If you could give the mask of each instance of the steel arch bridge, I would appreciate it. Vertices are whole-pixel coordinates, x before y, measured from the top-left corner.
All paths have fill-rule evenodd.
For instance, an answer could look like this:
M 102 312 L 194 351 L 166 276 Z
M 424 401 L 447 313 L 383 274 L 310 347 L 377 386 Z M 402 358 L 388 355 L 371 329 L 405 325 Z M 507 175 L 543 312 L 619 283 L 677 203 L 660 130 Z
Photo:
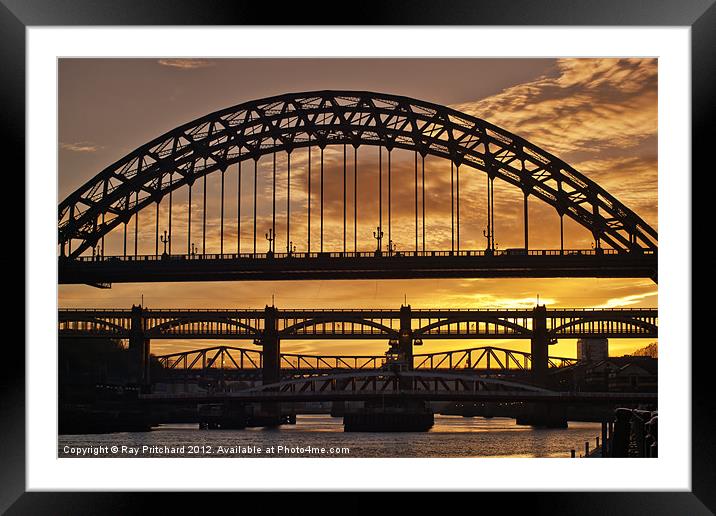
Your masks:
M 142 146 L 110 166 L 69 195 L 58 205 L 58 244 L 60 248 L 60 283 L 104 284 L 113 281 L 170 281 L 174 280 L 375 277 L 519 276 L 635 276 L 656 278 L 657 232 L 606 190 L 558 158 L 522 138 L 479 118 L 436 104 L 395 95 L 357 91 L 318 91 L 283 95 L 244 103 L 218 111 L 176 128 Z M 380 147 L 378 188 L 380 205 L 377 221 L 377 252 L 359 251 L 355 233 L 352 251 L 348 251 L 346 223 L 346 146 L 355 148 L 354 179 L 357 188 L 357 150 L 364 145 Z M 275 241 L 267 253 L 256 252 L 256 175 L 260 157 L 274 155 L 273 234 L 275 239 L 275 154 L 287 153 L 286 224 L 286 254 L 275 253 Z M 319 147 L 321 156 L 320 253 L 311 248 L 311 184 L 308 172 L 308 231 L 304 252 L 295 252 L 290 230 L 291 210 L 291 154 L 307 147 L 310 171 L 310 148 Z M 415 152 L 415 249 L 394 253 L 391 243 L 391 152 L 397 148 Z M 242 254 L 240 236 L 229 255 L 224 236 L 224 177 L 229 167 L 237 163 L 240 178 L 242 162 L 254 163 L 253 241 L 252 252 Z M 431 155 L 450 161 L 451 177 L 451 245 L 449 250 L 426 249 L 424 160 Z M 466 168 L 487 174 L 487 249 L 467 250 L 460 247 L 460 170 Z M 330 146 L 343 146 L 343 253 L 323 253 L 323 151 Z M 495 248 L 494 182 L 495 178 L 519 188 L 525 196 L 525 251 L 515 256 Z M 202 178 L 204 182 L 203 228 L 201 253 L 191 248 L 191 207 L 186 254 L 172 254 L 172 203 L 174 191 L 188 186 L 190 205 L 192 185 Z M 530 195 L 552 206 L 560 217 L 560 250 L 535 250 L 528 247 L 527 200 Z M 222 176 L 220 254 L 206 254 L 206 177 L 217 171 Z M 155 255 L 137 255 L 138 212 L 153 205 L 156 209 Z M 565 215 L 587 229 L 594 237 L 594 250 L 564 250 L 563 221 Z M 383 238 L 383 147 L 387 151 L 388 189 L 387 212 L 388 256 L 402 260 L 386 262 Z M 124 254 L 110 257 L 104 256 L 104 239 L 113 229 L 124 226 Z M 159 238 L 159 206 L 167 197 L 169 201 L 168 236 Z M 422 217 L 418 217 L 418 155 L 422 160 Z M 127 227 L 134 218 L 134 255 L 127 253 Z M 163 241 L 165 252 L 160 255 L 158 242 Z M 358 219 L 357 198 L 353 218 Z

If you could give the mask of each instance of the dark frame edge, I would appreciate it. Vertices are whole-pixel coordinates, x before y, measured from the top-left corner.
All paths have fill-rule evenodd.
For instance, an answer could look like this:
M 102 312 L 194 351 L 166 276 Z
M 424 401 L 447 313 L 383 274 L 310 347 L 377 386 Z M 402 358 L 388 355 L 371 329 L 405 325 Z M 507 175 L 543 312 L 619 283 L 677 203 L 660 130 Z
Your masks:
M 713 4 L 713 0 L 686 0 L 679 2 L 672 0 L 604 0 L 600 3 L 589 0 L 511 0 L 507 1 L 477 0 L 451 0 L 449 8 L 433 0 L 402 0 L 378 1 L 364 0 L 353 9 L 350 17 L 339 18 L 330 0 L 313 0 L 310 10 L 301 4 L 286 3 L 277 10 L 272 4 L 245 0 L 120 0 L 1 0 L 26 25 L 38 26 L 77 25 L 259 25 L 341 25 L 345 26 L 364 25 L 435 25 L 458 26 L 500 25 L 609 26 L 691 26 Z
M 2 395 L 0 402 L 0 463 L 3 467 L 0 473 L 0 513 L 7 509 L 25 490 L 26 481 L 25 444 L 25 347 L 14 346 L 3 359 L 14 365 L 5 368 L 0 378 L 0 391 Z M 14 175 L 13 179 L 20 184 L 13 185 L 18 197 L 24 198 L 25 188 L 25 152 L 11 152 L 11 149 L 24 149 L 25 139 L 25 24 L 4 5 L 0 3 L 0 64 L 4 77 L 0 85 L 0 97 L 2 101 L 4 123 L 0 124 L 3 146 L 7 146 L 7 156 L 14 154 L 13 165 L 24 173 Z M 21 246 L 23 261 L 20 266 L 25 273 L 25 219 L 23 215 L 21 240 L 12 244 Z M 22 320 L 25 320 L 25 299 L 24 290 L 21 299 L 13 305 L 23 310 Z M 2 258 L 2 264 L 9 270 L 11 266 L 7 258 Z M 21 330 L 24 342 L 24 324 Z
M 13 357 L 15 367 L 7 369 L 0 379 L 3 397 L 0 404 L 0 420 L 2 424 L 0 447 L 0 514 L 9 508 L 12 514 L 48 512 L 63 514 L 61 508 L 74 514 L 90 514 L 101 508 L 107 514 L 140 512 L 150 499 L 162 496 L 146 493 L 25 493 L 26 472 L 25 453 L 25 349 L 19 349 Z M 562 493 L 561 505 L 567 504 L 584 515 L 629 509 L 631 514 L 714 514 L 716 510 L 716 460 L 711 415 L 716 413 L 716 404 L 711 396 L 709 350 L 692 348 L 692 493 Z M 655 25 L 680 25 L 687 21 L 692 24 L 692 170 L 708 170 L 711 166 L 709 133 L 716 115 L 713 96 L 716 89 L 716 4 L 710 0 L 692 3 L 688 16 L 682 9 L 678 17 L 673 14 L 682 8 L 673 1 Z M 8 148 L 25 148 L 25 24 L 58 25 L 68 22 L 66 12 L 63 16 L 43 2 L 36 3 L 24 12 L 15 5 L 11 12 L 3 1 L 0 5 L 0 61 L 5 72 L 1 89 L 6 123 L 1 126 Z M 549 493 L 532 493 L 525 495 L 513 493 L 510 500 L 537 514 L 554 510 L 554 495 Z M 124 24 L 128 20 L 113 20 L 111 12 L 99 13 L 84 2 L 72 12 L 73 19 L 69 24 Z M 476 7 L 469 16 L 460 18 L 459 24 L 505 24 L 504 14 L 483 17 Z M 518 23 L 545 24 L 538 20 L 550 17 L 548 13 L 539 14 L 535 5 Z M 635 24 L 635 12 L 645 6 L 632 7 L 627 16 L 611 23 L 636 25 L 654 23 L 649 19 Z M 173 492 L 173 504 L 185 510 L 193 504 L 187 497 Z M 709 315 L 694 302 L 693 322 Z M 180 24 L 190 18 L 179 13 L 166 23 Z M 24 153 L 16 154 L 18 169 L 25 171 Z M 148 24 L 140 21 L 142 9 L 134 10 L 133 24 Z M 695 300 L 698 292 L 705 295 L 706 283 L 700 283 L 693 292 Z M 384 23 L 389 23 L 401 9 L 394 8 Z M 597 24 L 600 19 L 590 23 L 579 17 L 570 23 Z M 410 18 L 401 22 L 426 23 L 424 19 Z M 292 503 L 304 496 L 296 494 L 289 497 Z M 24 251 L 25 235 L 23 227 L 22 245 Z M 571 24 L 564 20 L 553 24 Z M 24 181 L 20 186 L 24 198 Z M 246 19 L 258 19 L 254 14 Z M 431 23 L 446 21 L 442 18 Z
M 693 223 L 699 219 L 695 209 L 699 205 L 708 205 L 708 199 L 697 200 L 693 194 L 707 195 L 713 188 L 713 175 L 707 172 L 713 168 L 711 150 L 714 121 L 716 117 L 716 4 L 712 4 L 691 26 L 692 102 L 692 165 L 691 184 L 708 183 L 697 190 L 692 187 L 691 217 L 692 221 L 692 269 L 696 267 L 694 248 L 696 233 Z M 716 513 L 716 452 L 713 424 L 716 407 L 711 380 L 714 354 L 703 342 L 697 347 L 697 323 L 709 315 L 706 307 L 696 301 L 707 295 L 710 282 L 692 282 L 692 419 L 691 423 L 692 435 L 692 492 L 712 512 Z M 704 270 L 701 275 L 710 273 Z

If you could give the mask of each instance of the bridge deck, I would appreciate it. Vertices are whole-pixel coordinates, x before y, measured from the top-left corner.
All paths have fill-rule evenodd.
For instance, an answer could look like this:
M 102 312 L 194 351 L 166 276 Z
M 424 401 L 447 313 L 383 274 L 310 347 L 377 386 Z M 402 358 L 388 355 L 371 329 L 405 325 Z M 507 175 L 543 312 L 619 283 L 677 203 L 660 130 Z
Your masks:
M 135 311 L 123 309 L 60 309 L 58 316 L 58 331 L 61 336 L 90 337 L 101 336 L 127 338 L 132 330 L 133 319 L 145 338 L 156 339 L 188 338 L 193 339 L 234 339 L 255 340 L 260 338 L 266 326 L 266 316 L 273 318 L 279 339 L 372 339 L 377 340 L 398 338 L 401 328 L 408 323 L 414 339 L 531 339 L 535 313 L 530 309 L 482 309 L 476 310 L 452 309 L 414 309 L 406 306 L 399 310 L 381 309 L 324 310 L 294 309 L 284 310 L 270 307 L 263 310 L 185 309 L 149 309 L 137 307 Z M 547 309 L 539 316 L 544 318 L 544 326 L 551 338 L 580 338 L 593 337 L 614 338 L 657 337 L 658 310 L 654 308 L 592 309 Z
M 218 402 L 230 400 L 237 402 L 277 401 L 292 402 L 319 401 L 364 401 L 377 399 L 388 400 L 394 399 L 402 401 L 412 399 L 435 401 L 498 402 L 544 402 L 573 404 L 603 402 L 619 404 L 657 403 L 657 393 L 601 392 L 554 392 L 550 391 L 540 392 L 518 391 L 412 391 L 377 393 L 372 391 L 360 392 L 337 392 L 333 391 L 317 392 L 269 392 L 226 392 L 204 393 L 174 393 L 139 394 L 139 399 L 149 402 L 170 403 L 196 402 L 201 403 Z
M 144 282 L 251 280 L 363 279 L 461 278 L 465 277 L 480 278 L 509 277 L 522 278 L 585 277 L 618 278 L 624 277 L 657 279 L 657 252 L 632 253 L 588 250 L 531 250 L 523 254 L 510 254 L 506 251 L 495 251 L 493 255 L 482 251 L 439 251 L 382 253 L 332 253 L 250 254 L 161 255 L 84 257 L 71 260 L 59 258 L 59 283 L 104 285 L 112 283 Z

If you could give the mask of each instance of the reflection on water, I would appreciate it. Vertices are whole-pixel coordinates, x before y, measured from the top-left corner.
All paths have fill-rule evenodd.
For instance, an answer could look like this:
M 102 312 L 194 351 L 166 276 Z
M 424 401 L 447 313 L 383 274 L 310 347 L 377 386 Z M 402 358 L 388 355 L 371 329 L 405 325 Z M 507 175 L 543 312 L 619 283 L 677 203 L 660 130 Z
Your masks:
M 602 428 L 599 423 L 570 422 L 568 429 L 542 429 L 516 425 L 515 419 L 450 416 L 435 415 L 435 426 L 428 433 L 343 433 L 342 419 L 323 415 L 299 415 L 295 425 L 287 425 L 276 428 L 253 428 L 242 430 L 199 430 L 197 425 L 163 425 L 150 432 L 132 432 L 92 435 L 60 435 L 58 442 L 58 457 L 86 456 L 119 457 L 139 456 L 144 457 L 338 457 L 570 457 L 570 449 L 576 449 L 578 456 L 587 440 L 592 447 Z M 111 451 L 113 446 L 119 449 L 115 452 Z

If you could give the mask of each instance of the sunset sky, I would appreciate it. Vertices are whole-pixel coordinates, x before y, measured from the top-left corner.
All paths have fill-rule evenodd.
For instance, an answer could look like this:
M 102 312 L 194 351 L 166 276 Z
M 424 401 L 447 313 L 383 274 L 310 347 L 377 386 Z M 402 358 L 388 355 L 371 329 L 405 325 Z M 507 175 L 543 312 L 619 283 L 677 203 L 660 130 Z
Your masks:
M 153 138 L 202 115 L 243 102 L 283 93 L 328 89 L 364 90 L 401 95 L 449 106 L 487 120 L 546 149 L 595 181 L 657 229 L 657 60 L 651 59 L 73 59 L 59 60 L 59 159 L 58 202 L 107 166 Z M 274 297 L 278 308 L 398 308 L 405 297 L 413 308 L 532 307 L 538 298 L 549 307 L 657 307 L 657 286 L 648 279 L 457 279 L 427 280 L 115 284 L 109 291 L 81 285 L 59 285 L 59 307 L 129 307 L 144 297 L 144 306 L 160 308 L 261 308 Z M 426 248 L 450 249 L 450 163 L 430 156 L 426 161 Z M 414 248 L 413 153 L 393 151 L 393 239 L 400 250 Z M 485 174 L 467 169 L 460 171 L 461 249 L 485 249 L 484 230 L 486 222 Z M 377 224 L 377 148 L 365 146 L 358 150 L 358 251 L 375 250 L 372 232 Z M 325 152 L 326 250 L 342 250 L 342 146 Z M 522 192 L 511 186 L 495 181 L 496 239 L 499 249 L 523 246 Z M 300 251 L 306 250 L 306 149 L 291 154 L 291 239 Z M 530 248 L 559 248 L 559 219 L 553 208 L 537 200 L 529 199 Z M 283 342 L 282 350 L 330 354 L 382 354 L 388 346 L 386 342 L 291 342 Z M 268 248 L 263 236 L 271 224 L 271 156 L 265 156 L 259 163 L 258 251 Z M 208 177 L 207 252 L 219 252 L 219 172 Z M 226 172 L 225 251 L 236 250 L 236 214 L 237 166 Z M 242 186 L 242 251 L 252 250 L 252 214 L 253 165 L 246 163 Z M 183 189 L 174 194 L 173 252 L 186 252 L 187 191 Z M 278 160 L 277 252 L 285 250 L 285 155 Z M 139 254 L 153 254 L 155 218 L 153 207 L 140 213 Z M 565 217 L 565 247 L 588 249 L 593 244 L 590 233 Z M 151 348 L 154 354 L 211 346 L 218 342 L 154 341 Z M 192 241 L 201 246 L 202 181 L 193 190 Z M 476 342 L 427 341 L 416 353 L 488 345 L 487 340 Z M 610 355 L 621 355 L 648 344 L 652 339 L 611 340 Z M 348 175 L 348 251 L 353 250 L 352 175 Z M 551 347 L 550 355 L 576 356 L 575 341 L 566 339 Z M 122 228 L 106 239 L 106 255 L 122 253 Z M 497 341 L 498 346 L 528 350 L 528 341 Z M 160 233 L 166 228 L 167 202 L 160 207 Z M 318 242 L 318 223 L 313 219 L 312 242 Z M 353 171 L 353 148 L 348 148 L 348 171 Z M 311 173 L 317 174 L 317 149 Z M 318 216 L 316 196 L 311 207 Z M 246 348 L 252 343 L 232 343 Z

